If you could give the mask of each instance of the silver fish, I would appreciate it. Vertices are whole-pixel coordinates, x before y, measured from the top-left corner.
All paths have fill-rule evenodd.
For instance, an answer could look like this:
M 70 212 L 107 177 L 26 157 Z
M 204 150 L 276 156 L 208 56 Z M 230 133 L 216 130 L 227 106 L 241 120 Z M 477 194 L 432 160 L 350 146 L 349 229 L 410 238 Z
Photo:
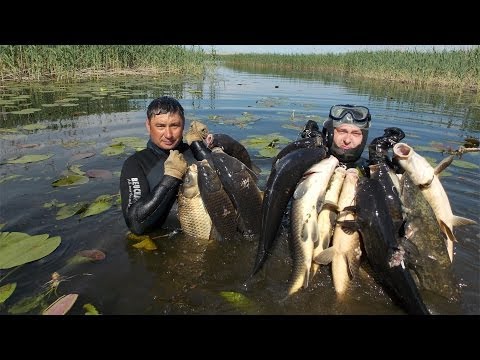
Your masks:
M 433 169 L 426 159 L 414 151 L 412 147 L 404 143 L 397 143 L 393 148 L 394 156 L 400 165 L 409 175 L 412 181 L 418 186 L 432 208 L 439 224 L 441 230 L 447 237 L 447 247 L 450 261 L 453 261 L 453 242 L 457 241 L 453 232 L 453 227 L 462 225 L 477 224 L 474 220 L 454 215 L 452 211 L 448 197 L 437 175 L 441 170 Z
M 292 295 L 302 287 L 306 288 L 308 285 L 313 255 L 314 244 L 318 242 L 318 236 L 317 219 L 319 211 L 323 202 L 328 184 L 339 162 L 336 157 L 330 156 L 317 163 L 312 166 L 305 172 L 304 177 L 298 184 L 293 195 L 291 215 L 291 232 L 293 269 L 289 283 L 288 295 Z

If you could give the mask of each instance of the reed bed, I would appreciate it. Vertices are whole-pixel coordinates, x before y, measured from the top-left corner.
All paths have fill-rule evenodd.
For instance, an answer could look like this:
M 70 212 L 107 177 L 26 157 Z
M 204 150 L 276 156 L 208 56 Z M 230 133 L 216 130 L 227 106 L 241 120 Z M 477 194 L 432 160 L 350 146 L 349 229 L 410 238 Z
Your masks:
M 220 59 L 228 66 L 247 65 L 253 69 L 267 68 L 288 69 L 293 71 L 338 73 L 344 75 L 409 83 L 449 87 L 456 89 L 478 91 L 480 86 L 480 47 L 477 46 L 467 50 L 441 51 L 426 52 L 412 51 L 358 51 L 341 54 L 294 54 L 290 55 L 276 54 L 245 54 L 219 55 Z
M 62 80 L 75 80 L 83 78 L 96 78 L 114 75 L 149 74 L 155 75 L 164 74 L 201 74 L 206 66 L 215 55 L 206 53 L 201 47 L 195 46 L 168 45 L 164 46 L 140 45 L 57 45 L 52 46 L 38 45 L 21 45 L 9 46 L 1 45 L 0 50 L 0 81 L 18 80 L 45 80 L 49 79 Z

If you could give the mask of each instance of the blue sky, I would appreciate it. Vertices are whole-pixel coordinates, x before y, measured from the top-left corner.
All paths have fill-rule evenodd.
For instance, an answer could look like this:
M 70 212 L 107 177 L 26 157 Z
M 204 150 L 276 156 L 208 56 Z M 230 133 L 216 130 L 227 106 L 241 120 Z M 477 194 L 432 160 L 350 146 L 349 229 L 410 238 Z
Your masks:
M 209 52 L 214 47 L 218 54 L 245 53 L 266 53 L 289 54 L 333 53 L 342 53 L 352 51 L 360 51 L 367 50 L 371 51 L 380 50 L 405 50 L 430 51 L 434 49 L 438 51 L 446 49 L 452 50 L 455 49 L 466 49 L 475 45 L 202 45 L 200 46 Z

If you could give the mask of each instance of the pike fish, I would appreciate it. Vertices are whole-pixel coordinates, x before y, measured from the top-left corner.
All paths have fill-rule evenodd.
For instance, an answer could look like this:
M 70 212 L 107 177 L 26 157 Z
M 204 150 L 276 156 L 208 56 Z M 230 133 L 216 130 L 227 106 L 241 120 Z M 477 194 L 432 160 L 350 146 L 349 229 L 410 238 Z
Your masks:
M 260 236 L 261 221 L 262 193 L 256 184 L 254 176 L 249 168 L 242 162 L 238 159 L 227 154 L 220 148 L 216 147 L 212 149 L 212 159 L 213 163 L 226 192 L 230 197 L 238 215 L 238 219 L 239 227 L 242 231 L 244 235 L 255 236 Z
M 359 178 L 358 169 L 352 168 L 347 170 L 343 183 L 338 201 L 339 214 L 337 218 L 338 223 L 334 227 L 332 246 L 322 252 L 314 259 L 316 263 L 327 264 L 331 262 L 332 270 L 332 276 L 335 290 L 338 297 L 342 298 L 347 291 L 350 283 L 350 279 L 354 277 L 358 271 L 361 256 L 360 237 L 358 231 L 344 231 L 341 225 L 343 221 L 354 221 L 354 215 L 349 211 L 342 211 L 346 208 L 354 206 L 355 202 L 356 187 Z
M 272 170 L 267 181 L 263 199 L 261 217 L 262 221 L 259 244 L 256 257 L 253 271 L 251 276 L 255 275 L 261 268 L 266 260 L 275 242 L 278 231 L 283 217 L 298 182 L 307 169 L 314 164 L 322 160 L 326 157 L 326 151 L 324 147 L 316 147 L 312 148 L 302 148 L 294 150 L 275 162 Z
M 303 178 L 298 184 L 293 194 L 292 206 L 290 219 L 291 223 L 291 232 L 293 269 L 289 283 L 288 295 L 292 295 L 302 287 L 307 288 L 309 281 L 315 243 L 318 243 L 318 232 L 317 219 L 319 211 L 323 203 L 327 187 L 336 167 L 339 162 L 336 157 L 330 156 L 311 166 L 305 173 Z
M 204 205 L 200 192 L 198 181 L 198 171 L 196 163 L 189 165 L 182 184 L 179 189 L 178 198 L 178 215 L 181 227 L 184 233 L 190 236 L 202 239 L 209 239 L 210 237 L 212 226 L 212 221 Z
M 403 169 L 408 173 L 412 181 L 418 186 L 432 208 L 435 214 L 436 218 L 441 230 L 447 236 L 447 247 L 450 261 L 453 261 L 453 242 L 457 241 L 453 232 L 453 227 L 462 225 L 477 224 L 474 220 L 454 215 L 452 211 L 448 197 L 438 177 L 442 169 L 438 167 L 435 169 L 428 163 L 426 159 L 414 151 L 412 147 L 404 143 L 397 143 L 393 148 L 395 158 Z
M 213 226 L 216 233 L 214 237 L 221 241 L 225 240 L 230 241 L 234 239 L 237 227 L 236 218 L 236 211 L 219 178 L 216 172 L 209 163 L 208 160 L 205 159 L 197 163 L 199 188 L 202 200 L 212 221 Z
M 434 213 L 430 205 L 422 194 L 418 186 L 414 184 L 408 173 L 405 173 L 401 180 L 401 199 L 406 212 L 406 219 L 405 230 L 406 236 L 410 241 L 416 245 L 419 254 L 412 257 L 409 263 L 418 278 L 420 291 L 424 289 L 441 296 L 450 302 L 458 302 L 460 298 L 460 289 L 454 275 L 448 252 L 443 242 L 444 237 L 439 227 Z
M 376 280 L 382 284 L 394 301 L 404 308 L 408 314 L 429 314 L 416 284 L 408 268 L 408 259 L 405 255 L 405 250 L 400 237 L 394 227 L 389 211 L 382 186 L 378 180 L 362 177 L 358 182 L 354 208 L 350 209 L 354 211 L 356 220 L 352 221 L 346 220 L 340 223 L 346 232 L 356 230 L 360 232 L 367 258 L 376 276 Z

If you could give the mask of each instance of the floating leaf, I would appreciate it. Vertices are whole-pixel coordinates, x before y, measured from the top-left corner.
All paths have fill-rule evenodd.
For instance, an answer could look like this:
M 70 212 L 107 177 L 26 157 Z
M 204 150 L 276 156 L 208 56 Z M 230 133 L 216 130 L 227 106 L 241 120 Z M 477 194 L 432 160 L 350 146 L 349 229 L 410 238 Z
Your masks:
M 82 213 L 81 218 L 84 218 L 90 216 L 96 215 L 103 212 L 107 211 L 112 205 L 112 196 L 108 195 L 101 195 L 96 198 L 94 202 L 90 204 L 86 210 Z
M 27 138 L 27 135 L 23 134 L 5 134 L 0 136 L 1 139 L 9 141 L 15 141 L 20 139 Z
M 42 312 L 42 315 L 64 315 L 71 309 L 73 305 L 76 301 L 78 297 L 78 294 L 73 293 L 66 295 L 62 296 L 59 298 Z
M 112 178 L 112 172 L 108 170 L 98 169 L 89 169 L 91 170 L 87 170 L 86 175 L 91 178 L 95 178 L 110 179 Z
M 12 294 L 14 291 L 16 287 L 16 283 L 10 283 L 0 287 L 0 304 L 4 303 Z
M 67 205 L 63 207 L 57 212 L 56 217 L 57 220 L 60 220 L 68 218 L 74 215 L 82 212 L 86 210 L 88 206 L 88 202 L 78 202 L 73 204 Z
M 133 245 L 132 246 L 139 249 L 151 250 L 155 250 L 158 248 L 151 238 L 149 237 L 145 239 L 144 240 Z
M 85 176 L 81 175 L 68 175 L 64 177 L 63 177 L 52 182 L 52 186 L 57 187 L 68 186 L 86 184 L 89 180 L 89 178 Z
M 93 152 L 88 152 L 86 153 L 80 153 L 73 155 L 70 159 L 70 161 L 74 161 L 82 159 L 91 157 L 95 155 L 97 153 Z
M 257 153 L 262 156 L 267 158 L 271 158 L 277 155 L 280 151 L 281 150 L 277 148 L 267 147 L 262 149 Z
M 119 138 L 114 138 L 112 141 L 112 146 L 115 145 L 122 145 L 122 144 L 128 147 L 134 148 L 138 150 L 138 149 L 142 149 L 146 148 L 146 140 L 142 138 L 136 137 L 117 137 Z
M 0 179 L 0 184 L 7 181 L 14 179 L 21 176 L 22 175 L 14 174 L 10 174 L 12 175 L 1 176 Z
M 85 172 L 80 169 L 80 168 L 82 165 L 75 164 L 68 167 L 68 170 L 72 173 L 78 175 L 85 175 Z
M 77 253 L 78 256 L 86 257 L 93 261 L 99 261 L 105 259 L 106 256 L 105 253 L 97 249 L 90 249 L 88 250 L 83 250 Z
M 112 145 L 105 148 L 101 153 L 104 155 L 109 156 L 113 156 L 121 154 L 125 151 L 125 145 L 121 144 L 116 144 L 118 145 Z
M 41 161 L 46 160 L 52 157 L 55 154 L 49 153 L 51 154 L 46 154 L 42 155 L 40 154 L 26 155 L 19 158 L 15 158 L 9 159 L 8 158 L 7 163 L 14 164 L 21 164 L 37 162 Z
M 452 164 L 457 167 L 468 169 L 478 169 L 479 167 L 478 165 L 473 163 L 462 160 L 459 160 L 455 159 Z
M 25 233 L 15 232 L 0 232 L 0 269 L 6 269 L 43 258 L 55 250 L 61 243 L 61 236 L 50 237 L 46 234 L 31 236 Z
M 257 306 L 249 299 L 244 295 L 240 293 L 236 292 L 226 291 L 222 291 L 221 290 L 220 295 L 232 305 L 239 310 L 249 313 L 256 312 L 257 310 Z
M 34 143 L 30 144 L 17 144 L 16 146 L 19 148 L 33 148 L 42 146 L 41 144 L 37 144 Z
M 16 315 L 17 314 L 23 314 L 28 312 L 38 307 L 44 307 L 44 298 L 48 294 L 44 292 L 31 297 L 24 298 L 19 301 L 9 308 L 8 313 Z
M 88 303 L 89 304 L 84 304 L 83 307 L 86 311 L 85 315 L 100 315 L 100 314 L 97 310 L 93 305 Z

